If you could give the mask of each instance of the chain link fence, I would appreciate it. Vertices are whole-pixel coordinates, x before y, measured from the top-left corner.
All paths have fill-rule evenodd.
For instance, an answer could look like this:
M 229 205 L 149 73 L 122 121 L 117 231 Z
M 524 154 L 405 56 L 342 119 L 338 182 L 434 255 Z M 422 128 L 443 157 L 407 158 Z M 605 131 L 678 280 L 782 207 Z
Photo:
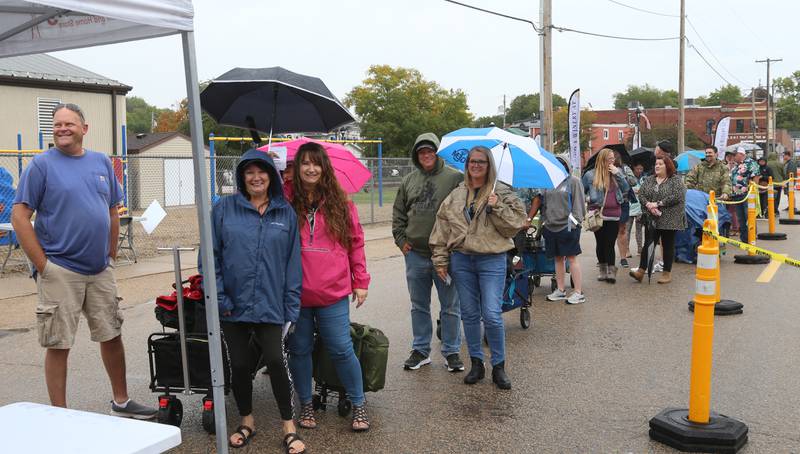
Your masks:
M 123 223 L 121 235 L 130 235 L 134 250 L 120 249 L 122 259 L 133 260 L 156 255 L 156 248 L 176 245 L 199 246 L 199 232 L 195 202 L 194 168 L 191 156 L 154 156 L 128 155 L 127 160 L 127 173 L 123 174 L 124 159 L 117 157 L 112 157 L 116 174 L 124 192 L 128 215 L 133 217 L 133 222 Z M 402 178 L 415 169 L 409 158 L 365 158 L 361 160 L 372 173 L 372 177 L 360 192 L 350 195 L 357 206 L 362 225 L 391 221 L 393 203 Z M 0 154 L 0 223 L 10 223 L 11 208 L 20 174 L 36 154 Z M 213 158 L 206 158 L 206 172 L 213 199 L 236 192 L 235 171 L 239 156 L 217 156 Z M 24 269 L 24 256 L 11 232 L 0 230 L 0 264 L 4 260 L 10 249 L 10 269 Z M 154 200 L 167 212 L 162 222 L 148 235 L 138 220 Z M 128 244 L 125 236 L 124 245 Z

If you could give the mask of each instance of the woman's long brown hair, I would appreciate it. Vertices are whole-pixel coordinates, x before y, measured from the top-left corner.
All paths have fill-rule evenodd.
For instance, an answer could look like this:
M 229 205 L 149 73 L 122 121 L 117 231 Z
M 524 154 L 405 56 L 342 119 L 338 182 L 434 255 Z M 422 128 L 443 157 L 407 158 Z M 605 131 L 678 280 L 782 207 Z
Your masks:
M 316 203 L 325 218 L 328 233 L 348 251 L 351 244 L 351 227 L 348 197 L 337 180 L 329 157 L 323 146 L 314 142 L 309 142 L 300 146 L 294 159 L 295 173 L 292 183 L 294 195 L 292 201 L 292 205 L 296 212 L 301 229 L 308 221 L 306 216 L 312 204 Z M 301 163 L 305 158 L 321 167 L 321 174 L 313 195 L 315 200 L 309 200 L 309 194 L 303 186 L 301 175 Z

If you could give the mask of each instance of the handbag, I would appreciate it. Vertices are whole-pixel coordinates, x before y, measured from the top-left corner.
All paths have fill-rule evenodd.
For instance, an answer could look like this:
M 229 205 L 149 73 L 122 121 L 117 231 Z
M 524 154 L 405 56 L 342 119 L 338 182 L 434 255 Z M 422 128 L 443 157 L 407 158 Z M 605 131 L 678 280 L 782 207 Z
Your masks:
M 603 202 L 600 208 L 601 209 L 589 211 L 586 215 L 583 224 L 584 229 L 593 232 L 595 232 L 601 229 L 603 225 L 603 219 L 602 212 L 605 206 L 606 201 L 608 192 L 608 187 L 604 194 Z

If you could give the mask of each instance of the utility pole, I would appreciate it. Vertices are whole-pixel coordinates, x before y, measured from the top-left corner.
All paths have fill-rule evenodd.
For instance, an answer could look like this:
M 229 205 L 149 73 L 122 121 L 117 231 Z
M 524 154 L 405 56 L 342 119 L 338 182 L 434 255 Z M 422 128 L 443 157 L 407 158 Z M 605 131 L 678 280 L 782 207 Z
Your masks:
M 783 59 L 772 59 L 768 58 L 764 60 L 756 60 L 755 63 L 767 63 L 766 97 L 766 139 L 765 141 L 767 149 L 764 153 L 765 157 L 770 150 L 770 128 L 771 124 L 775 124 L 770 121 L 771 117 L 770 82 L 770 66 L 772 62 L 779 62 Z
M 684 103 L 685 99 L 684 86 L 685 60 L 685 0 L 681 0 L 680 5 L 680 40 L 679 63 L 679 106 L 678 133 L 677 154 L 683 153 L 685 147 L 685 114 Z
M 756 144 L 756 132 L 758 127 L 757 125 L 755 105 L 755 87 L 753 87 L 751 93 L 751 107 L 752 117 L 751 126 L 752 138 L 753 144 Z
M 553 152 L 553 119 L 552 94 L 552 0 L 540 0 L 540 22 L 542 29 L 540 36 L 541 51 L 540 56 L 540 80 L 541 84 L 540 97 L 540 106 L 541 146 L 546 150 Z
M 503 128 L 504 130 L 507 126 L 506 121 L 506 114 L 507 110 L 506 105 L 506 96 L 504 93 L 503 98 Z

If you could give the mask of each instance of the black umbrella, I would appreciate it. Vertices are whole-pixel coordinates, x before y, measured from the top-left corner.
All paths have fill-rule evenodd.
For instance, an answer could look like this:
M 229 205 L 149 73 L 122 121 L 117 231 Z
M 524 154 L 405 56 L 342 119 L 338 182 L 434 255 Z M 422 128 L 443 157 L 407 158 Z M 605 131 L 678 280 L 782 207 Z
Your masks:
M 273 134 L 297 132 L 328 132 L 338 127 L 355 121 L 351 114 L 331 92 L 319 78 L 298 74 L 280 67 L 270 68 L 235 68 L 213 80 L 200 95 L 202 108 L 218 123 Z
M 621 144 L 612 144 L 604 146 L 603 148 L 608 148 L 619 152 L 621 157 L 624 164 L 630 164 L 631 158 L 626 149 L 625 145 L 620 143 Z M 594 153 L 588 160 L 583 170 L 583 174 L 584 173 L 594 168 L 598 153 Z
M 644 172 L 650 173 L 654 167 L 655 160 L 654 149 L 645 147 L 640 147 L 630 153 L 630 165 L 632 168 L 635 164 L 640 163 L 644 166 Z

